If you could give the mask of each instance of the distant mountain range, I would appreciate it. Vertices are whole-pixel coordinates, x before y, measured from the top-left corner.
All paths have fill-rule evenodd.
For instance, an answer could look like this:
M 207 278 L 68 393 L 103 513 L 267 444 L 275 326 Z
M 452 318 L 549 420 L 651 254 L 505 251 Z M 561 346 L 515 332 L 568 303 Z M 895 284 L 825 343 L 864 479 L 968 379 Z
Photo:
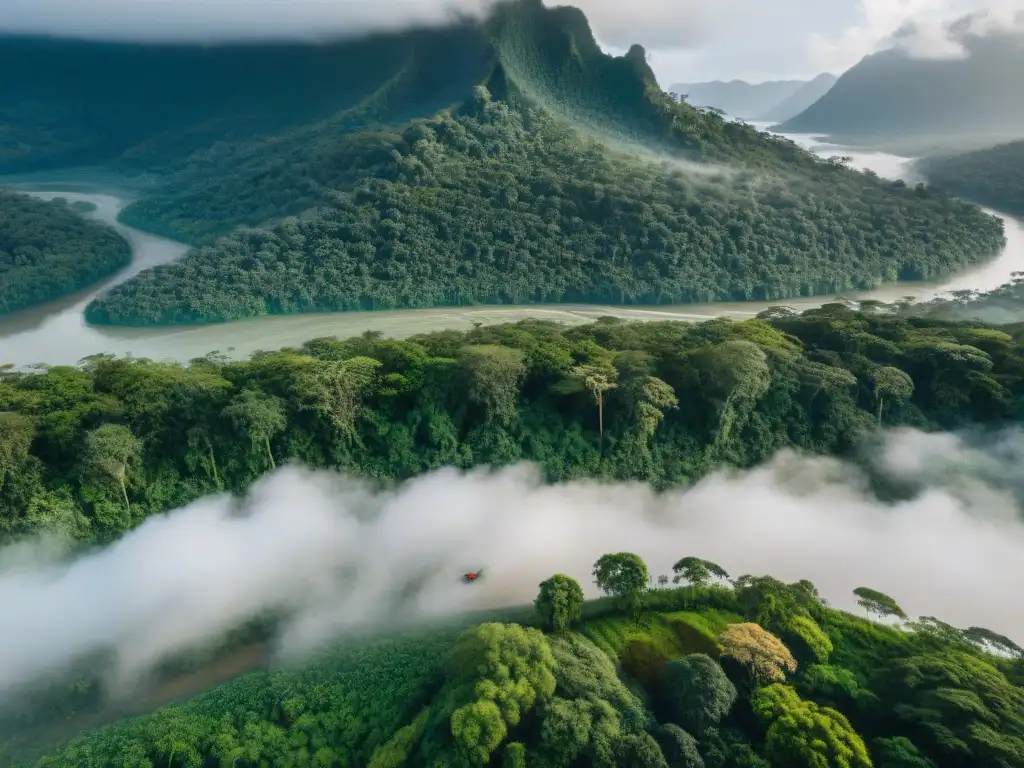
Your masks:
M 1024 37 L 1000 34 L 987 37 L 964 37 L 960 40 L 970 55 L 957 59 L 916 59 L 899 49 L 891 49 L 867 57 L 840 77 L 830 90 L 801 113 L 772 128 L 784 132 L 824 133 L 839 136 L 890 137 L 894 136 L 945 137 L 991 137 L 994 142 L 1024 135 Z
M 742 80 L 704 82 L 700 83 L 677 83 L 670 86 L 669 90 L 686 97 L 686 101 L 695 106 L 719 108 L 731 117 L 757 121 L 781 121 L 798 114 L 827 92 L 836 81 L 836 77 L 826 72 L 811 80 L 779 80 L 752 84 Z
M 823 73 L 805 83 L 787 98 L 776 104 L 771 108 L 759 114 L 752 119 L 759 121 L 782 121 L 787 120 L 801 113 L 829 92 L 839 78 L 829 73 Z

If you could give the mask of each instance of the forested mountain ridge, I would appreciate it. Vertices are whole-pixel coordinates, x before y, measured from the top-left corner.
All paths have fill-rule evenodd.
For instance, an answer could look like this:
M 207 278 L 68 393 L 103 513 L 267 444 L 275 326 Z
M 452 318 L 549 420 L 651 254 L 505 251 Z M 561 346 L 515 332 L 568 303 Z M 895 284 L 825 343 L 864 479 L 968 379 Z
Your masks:
M 217 99 L 253 51 L 219 47 L 179 70 L 188 77 L 169 90 L 185 103 L 186 123 L 158 131 L 157 118 L 134 118 L 106 137 L 108 115 L 73 122 L 38 132 L 39 101 L 54 91 L 13 87 L 7 123 L 27 149 L 21 163 L 58 163 L 64 155 L 50 143 L 34 151 L 29 134 L 89 145 L 97 162 L 162 176 L 163 186 L 124 210 L 123 222 L 205 246 L 174 265 L 144 272 L 89 307 L 91 323 L 150 324 L 217 321 L 270 313 L 528 302 L 675 303 L 695 300 L 777 298 L 869 287 L 885 280 L 936 278 L 994 254 L 1003 244 L 1001 222 L 953 198 L 894 184 L 816 158 L 794 144 L 674 101 L 659 88 L 639 45 L 617 59 L 601 52 L 581 11 L 567 7 L 548 9 L 538 0 L 515 0 L 497 5 L 487 20 L 327 46 L 292 65 L 293 69 L 329 59 L 340 72 L 362 60 L 384 62 L 364 69 L 337 93 L 313 81 L 289 97 L 309 102 L 278 115 L 268 94 L 255 97 L 241 110 L 216 110 Z M 148 57 L 189 57 L 179 49 L 135 48 L 140 72 Z M 208 78 L 193 104 L 187 84 Z M 206 70 L 223 60 L 227 75 L 212 79 Z
M 624 57 L 614 58 L 602 53 L 582 12 L 572 7 L 545 8 L 540 0 L 504 0 L 486 19 L 313 45 L 286 44 L 160 45 L 94 43 L 45 38 L 6 38 L 0 50 L 0 67 L 19 74 L 0 83 L 1 173 L 90 164 L 168 174 L 190 163 L 198 174 L 214 165 L 237 163 L 240 154 L 265 156 L 300 149 L 310 138 L 330 141 L 366 126 L 400 125 L 413 116 L 428 116 L 472 101 L 472 85 L 486 85 L 496 99 L 539 102 L 569 119 L 584 119 L 609 132 L 652 139 L 672 130 L 673 115 L 667 112 L 642 48 L 636 46 Z M 779 148 L 752 135 L 723 132 L 721 121 L 703 121 L 692 109 L 680 143 L 698 150 L 701 140 L 712 140 L 706 150 L 721 158 L 723 145 L 760 143 L 775 153 Z
M 932 184 L 966 199 L 1018 216 L 1024 216 L 1024 140 L 999 145 L 985 149 L 946 156 L 927 157 L 918 162 L 918 166 Z
M 101 223 L 88 220 L 72 209 L 65 200 L 46 201 L 0 189 L 0 314 L 24 308 L 69 294 L 95 283 L 130 263 L 131 251 L 129 244 L 113 229 Z
M 801 113 L 783 122 L 774 129 L 789 132 L 822 133 L 853 137 L 917 135 L 926 138 L 990 135 L 996 137 L 1019 136 L 1024 129 L 1024 86 L 1017 75 L 1024 67 L 1024 49 L 1019 35 L 999 34 L 983 37 L 960 34 L 959 39 L 970 55 L 962 58 L 930 59 L 916 58 L 896 48 L 868 56 L 843 74 L 827 93 Z
M 17 75 L 0 82 L 0 174 L 84 165 L 110 166 L 128 172 L 168 173 L 197 152 L 269 137 L 286 138 L 289 132 L 334 120 L 356 124 L 389 113 L 433 111 L 446 106 L 445 100 L 463 96 L 484 70 L 484 42 L 469 23 L 436 29 L 420 29 L 330 44 L 140 45 L 26 37 L 4 38 L 0 50 L 0 68 Z

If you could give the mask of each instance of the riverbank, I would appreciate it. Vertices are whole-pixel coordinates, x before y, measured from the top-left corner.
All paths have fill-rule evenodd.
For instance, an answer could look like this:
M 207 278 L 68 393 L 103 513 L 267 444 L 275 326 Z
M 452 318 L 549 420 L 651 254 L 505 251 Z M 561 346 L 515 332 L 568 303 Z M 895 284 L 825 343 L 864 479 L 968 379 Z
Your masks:
M 189 247 L 122 224 L 117 217 L 129 201 L 109 194 L 58 191 L 59 181 L 48 181 L 43 189 L 21 189 L 45 198 L 57 196 L 94 202 L 98 208 L 89 215 L 111 224 L 132 244 L 134 256 L 131 266 L 92 290 L 0 319 L 0 362 L 21 367 L 37 363 L 74 365 L 85 356 L 104 353 L 183 362 L 216 350 L 233 358 L 243 358 L 258 350 L 271 350 L 300 344 L 312 338 L 328 336 L 345 337 L 371 331 L 398 338 L 439 330 L 468 330 L 479 324 L 487 325 L 536 318 L 571 325 L 587 324 L 604 315 L 637 321 L 670 320 L 697 322 L 717 317 L 749 319 L 766 308 L 783 304 L 802 311 L 836 300 L 834 295 L 784 301 L 732 302 L 648 307 L 563 304 L 554 305 L 488 306 L 267 316 L 220 324 L 140 328 L 88 325 L 83 318 L 84 307 L 96 296 L 145 269 L 180 259 Z M 999 256 L 940 283 L 897 283 L 844 297 L 856 300 L 870 299 L 889 302 L 908 296 L 924 301 L 951 290 L 990 290 L 1008 282 L 1013 272 L 1024 269 L 1024 227 L 1019 221 L 1003 216 L 1008 244 Z M 812 136 L 791 136 L 801 145 L 821 155 L 849 154 L 855 166 L 870 169 L 881 176 L 915 183 L 920 179 L 914 167 L 914 159 L 877 152 L 852 152 Z M 76 178 L 72 185 L 82 190 L 84 181 Z

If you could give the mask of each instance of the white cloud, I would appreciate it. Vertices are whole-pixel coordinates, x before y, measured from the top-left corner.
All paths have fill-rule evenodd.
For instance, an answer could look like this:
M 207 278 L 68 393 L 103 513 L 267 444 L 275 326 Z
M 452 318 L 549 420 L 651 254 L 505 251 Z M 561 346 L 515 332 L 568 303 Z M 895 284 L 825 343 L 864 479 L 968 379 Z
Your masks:
M 529 604 L 541 580 L 559 571 L 577 578 L 592 595 L 591 564 L 604 552 L 631 550 L 645 558 L 654 574 L 667 573 L 681 556 L 697 555 L 719 562 L 733 574 L 772 574 L 789 582 L 809 577 L 834 604 L 855 608 L 850 590 L 863 584 L 892 594 L 911 615 L 934 615 L 960 626 L 980 625 L 1024 641 L 1024 617 L 1012 610 L 1024 588 L 1021 460 L 1024 455 L 1024 436 L 1018 430 L 987 438 L 981 450 L 954 436 L 891 431 L 873 455 L 880 472 L 914 492 L 903 501 L 886 504 L 872 496 L 861 473 L 836 459 L 782 454 L 753 471 L 716 473 L 689 489 L 656 494 L 645 485 L 584 482 L 545 485 L 531 466 L 465 473 L 445 468 L 383 492 L 334 474 L 287 467 L 267 477 L 240 503 L 223 496 L 209 497 L 164 516 L 156 516 L 112 546 L 58 566 L 46 552 L 0 553 L 0 600 L 10 632 L 0 633 L 0 695 L 91 652 L 114 648 L 123 674 L 129 675 L 170 652 L 192 646 L 266 610 L 290 607 L 296 614 L 282 640 L 287 648 L 303 649 L 339 632 L 449 615 L 469 609 Z M 460 581 L 462 572 L 485 567 L 484 581 L 470 587 Z
M 978 27 L 1009 26 L 1024 7 L 1024 0 L 780 0 L 774 3 L 749 0 L 543 0 L 547 5 L 573 4 L 585 11 L 601 44 L 620 51 L 637 42 L 651 52 L 651 63 L 663 83 L 740 78 L 751 80 L 813 76 L 823 71 L 841 73 L 865 55 L 892 44 L 896 32 L 913 22 L 916 32 L 900 41 L 917 55 L 954 56 L 961 52 L 944 27 L 949 21 L 984 10 L 987 17 Z M 413 24 L 444 23 L 454 11 L 482 14 L 494 0 L 0 0 L 0 32 L 41 33 L 112 39 L 239 39 L 267 37 L 297 39 L 400 29 Z
M 16 33 L 43 33 L 105 39 L 132 39 L 145 40 L 184 39 L 207 40 L 263 38 L 307 38 L 400 29 L 413 24 L 444 23 L 455 11 L 478 14 L 490 7 L 491 0 L 323 0 L 0 0 L 0 30 Z
M 633 0 L 625 4 L 620 0 L 571 0 L 564 2 L 547 1 L 547 5 L 572 4 L 580 8 L 587 14 L 597 37 L 615 48 L 626 48 L 636 42 L 651 50 L 673 50 L 710 46 L 728 36 L 737 26 L 737 19 L 742 19 L 743 24 L 755 27 L 779 15 L 780 10 L 777 6 L 753 0 L 705 0 L 701 2 L 680 2 L 676 0 Z M 791 0 L 790 5 L 801 5 L 811 0 Z
M 1020 29 L 1020 15 L 1024 10 L 1024 0 L 859 0 L 861 21 L 834 38 L 814 32 L 810 35 L 807 46 L 808 56 L 820 69 L 842 71 L 852 66 L 865 56 L 896 44 L 916 58 L 942 58 L 963 56 L 966 52 L 950 31 L 950 24 L 967 16 L 974 16 L 969 28 L 972 33 L 985 35 L 997 30 Z

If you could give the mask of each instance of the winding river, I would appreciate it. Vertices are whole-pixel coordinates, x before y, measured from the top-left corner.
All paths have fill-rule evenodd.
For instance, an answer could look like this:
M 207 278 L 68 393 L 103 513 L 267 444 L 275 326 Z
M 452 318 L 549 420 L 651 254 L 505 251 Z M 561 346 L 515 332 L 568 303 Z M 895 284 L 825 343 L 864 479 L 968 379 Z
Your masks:
M 237 359 L 258 350 L 270 350 L 298 344 L 315 337 L 356 335 L 370 329 L 399 338 L 423 332 L 445 329 L 469 330 L 475 323 L 490 324 L 515 321 L 525 318 L 540 318 L 571 324 L 583 324 L 607 314 L 631 320 L 702 320 L 718 316 L 748 319 L 769 306 L 783 304 L 803 310 L 834 300 L 835 296 L 767 302 L 731 302 L 650 307 L 621 307 L 570 304 L 513 306 L 490 306 L 366 312 L 324 313 L 263 317 L 218 324 L 148 328 L 96 327 L 84 323 L 83 309 L 94 297 L 145 269 L 180 259 L 188 247 L 117 223 L 117 215 L 128 201 L 109 195 L 54 191 L 58 185 L 49 184 L 47 191 L 18 187 L 39 197 L 89 201 L 98 207 L 88 215 L 113 225 L 131 244 L 134 256 L 131 265 L 99 285 L 69 297 L 0 317 L 0 364 L 11 363 L 19 367 L 41 362 L 72 365 L 88 355 L 109 353 L 183 362 L 215 350 Z M 869 292 L 847 294 L 847 298 L 870 298 L 889 301 L 910 295 L 922 300 L 950 290 L 970 289 L 987 290 L 1008 282 L 1013 271 L 1024 270 L 1024 225 L 1004 216 L 1008 245 L 998 257 L 941 283 L 894 283 Z M 852 157 L 854 166 L 870 169 L 886 178 L 916 182 L 910 159 L 887 154 L 851 151 L 807 135 L 794 135 L 792 140 L 824 156 L 843 154 Z

